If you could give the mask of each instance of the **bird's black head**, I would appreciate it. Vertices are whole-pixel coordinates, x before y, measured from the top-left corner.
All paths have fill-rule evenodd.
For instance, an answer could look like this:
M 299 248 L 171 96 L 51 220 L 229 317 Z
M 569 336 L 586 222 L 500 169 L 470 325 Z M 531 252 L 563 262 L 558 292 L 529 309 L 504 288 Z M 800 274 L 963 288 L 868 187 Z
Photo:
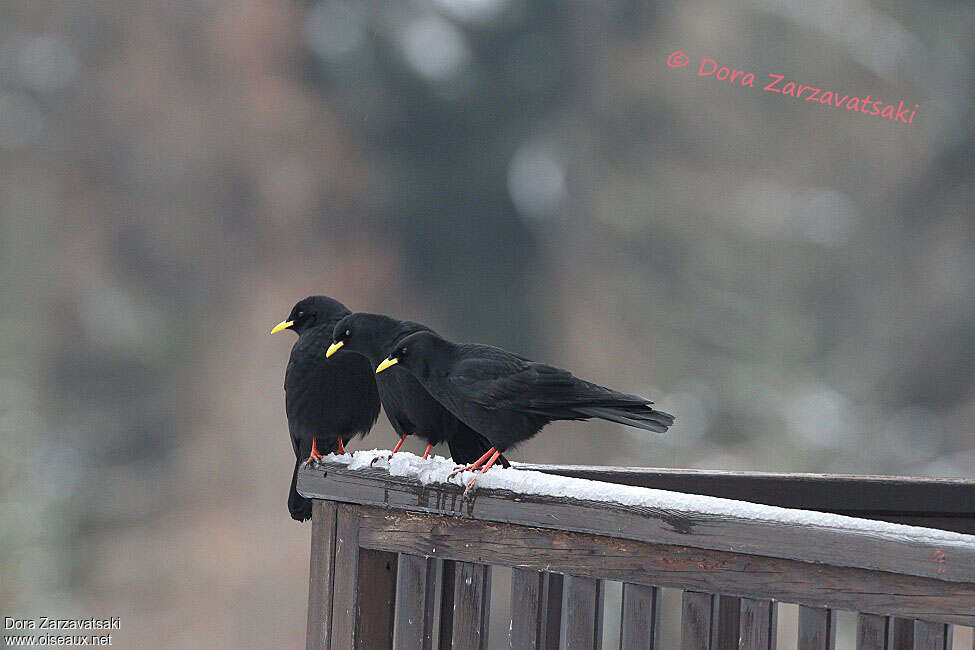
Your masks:
M 304 331 L 312 327 L 320 325 L 331 325 L 351 312 L 342 303 L 327 296 L 310 296 L 298 302 L 293 308 L 287 319 L 278 324 L 271 330 L 272 334 L 288 329 L 293 330 L 300 335 Z
M 407 321 L 400 321 L 384 315 L 358 312 L 348 315 L 338 322 L 334 329 L 331 343 L 325 356 L 329 357 L 341 348 L 367 357 L 375 367 L 392 347 L 394 342 L 414 332 L 429 330 L 424 325 Z
M 376 369 L 377 374 L 394 365 L 400 364 L 417 377 L 423 377 L 428 375 L 432 372 L 438 358 L 442 357 L 450 345 L 447 341 L 430 331 L 419 331 L 400 338 L 394 345 L 388 357 Z

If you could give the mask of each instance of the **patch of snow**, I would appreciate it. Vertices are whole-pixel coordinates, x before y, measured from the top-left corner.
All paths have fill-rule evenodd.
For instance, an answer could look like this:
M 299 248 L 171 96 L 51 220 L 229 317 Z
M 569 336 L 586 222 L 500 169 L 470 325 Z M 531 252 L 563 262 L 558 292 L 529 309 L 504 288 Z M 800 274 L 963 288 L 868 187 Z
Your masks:
M 860 532 L 866 534 L 898 537 L 916 542 L 960 544 L 970 548 L 975 541 L 975 536 L 940 530 L 858 518 L 822 512 L 792 509 L 720 498 L 552 475 L 536 471 L 496 466 L 479 476 L 474 489 L 498 489 L 520 494 L 593 501 L 724 518 L 771 522 L 794 526 L 806 526 Z M 476 473 L 467 470 L 455 476 L 449 476 L 458 466 L 452 460 L 439 456 L 432 456 L 425 460 L 409 452 L 399 452 L 389 459 L 389 450 L 374 449 L 357 451 L 343 456 L 329 456 L 324 464 L 342 464 L 353 470 L 373 467 L 387 469 L 391 476 L 412 478 L 425 485 L 450 483 L 464 487 Z

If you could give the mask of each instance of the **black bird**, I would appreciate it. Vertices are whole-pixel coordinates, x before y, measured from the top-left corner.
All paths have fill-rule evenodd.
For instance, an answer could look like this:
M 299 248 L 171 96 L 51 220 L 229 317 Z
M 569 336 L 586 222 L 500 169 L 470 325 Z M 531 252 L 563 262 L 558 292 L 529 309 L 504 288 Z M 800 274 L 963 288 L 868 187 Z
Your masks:
M 383 407 L 390 422 L 400 439 L 393 451 L 397 452 L 408 435 L 413 434 L 429 442 L 423 458 L 427 458 L 431 447 L 445 441 L 454 460 L 459 463 L 472 463 L 491 448 L 491 444 L 481 435 L 459 420 L 427 392 L 425 388 L 405 369 L 394 369 L 376 376 L 376 382 Z M 330 358 L 340 350 L 357 353 L 365 357 L 374 369 L 381 363 L 395 342 L 415 332 L 424 331 L 433 332 L 426 326 L 412 321 L 401 321 L 381 314 L 353 313 L 339 321 L 334 330 L 331 344 L 325 356 Z M 500 456 L 499 461 L 506 467 L 510 466 L 507 460 Z
M 380 403 L 372 366 L 360 355 L 343 352 L 325 364 L 324 348 L 329 342 L 336 323 L 351 312 L 342 303 L 325 296 L 312 296 L 297 302 L 287 319 L 274 327 L 271 334 L 291 328 L 299 336 L 292 349 L 285 375 L 286 414 L 296 459 L 288 501 L 289 510 L 293 519 L 303 521 L 311 517 L 311 502 L 296 492 L 297 474 L 301 461 L 311 462 L 329 452 L 345 453 L 344 445 L 355 436 L 367 434 L 378 418 Z
M 586 420 L 594 417 L 656 432 L 665 432 L 674 422 L 673 415 L 651 408 L 652 402 L 643 397 L 623 393 L 578 379 L 566 370 L 535 362 L 492 346 L 453 343 L 428 331 L 411 334 L 396 342 L 388 358 L 377 367 L 377 375 L 394 365 L 403 366 L 442 404 L 462 421 L 489 440 L 493 448 L 471 465 L 458 471 L 473 470 L 487 471 L 502 453 L 534 435 L 548 423 L 557 420 Z M 476 481 L 476 475 L 467 486 L 469 490 Z

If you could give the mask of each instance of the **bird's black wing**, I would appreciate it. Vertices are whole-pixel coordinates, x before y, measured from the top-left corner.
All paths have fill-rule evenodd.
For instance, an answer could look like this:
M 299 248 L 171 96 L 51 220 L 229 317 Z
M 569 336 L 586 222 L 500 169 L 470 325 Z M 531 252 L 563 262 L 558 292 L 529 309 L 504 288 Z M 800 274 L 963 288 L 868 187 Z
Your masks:
M 461 360 L 454 365 L 450 380 L 455 388 L 468 399 L 487 409 L 512 410 L 553 420 L 583 420 L 595 417 L 662 433 L 673 423 L 673 416 L 651 408 L 652 402 L 643 397 L 623 393 L 578 379 L 566 370 L 530 361 L 488 346 L 461 346 Z

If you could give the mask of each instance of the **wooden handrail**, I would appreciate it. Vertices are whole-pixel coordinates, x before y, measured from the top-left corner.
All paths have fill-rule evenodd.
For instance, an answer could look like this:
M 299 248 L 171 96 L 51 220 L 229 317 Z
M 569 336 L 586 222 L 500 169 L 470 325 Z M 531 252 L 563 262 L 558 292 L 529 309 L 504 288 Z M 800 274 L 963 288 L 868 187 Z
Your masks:
M 645 640 L 654 634 L 658 587 L 683 589 L 683 648 L 716 633 L 718 646 L 763 649 L 774 635 L 776 602 L 800 604 L 800 634 L 809 648 L 831 648 L 836 609 L 859 612 L 858 648 L 885 647 L 883 637 L 928 639 L 922 647 L 950 648 L 951 624 L 975 626 L 975 536 L 850 517 L 663 491 L 658 487 L 679 485 L 686 492 L 706 495 L 718 489 L 741 495 L 745 486 L 805 487 L 807 503 L 826 498 L 833 485 L 863 489 L 859 497 L 840 499 L 833 506 L 898 515 L 925 505 L 939 506 L 938 515 L 964 521 L 969 514 L 973 483 L 965 480 L 683 471 L 648 469 L 517 465 L 515 470 L 492 470 L 466 498 L 459 477 L 445 482 L 447 461 L 416 462 L 400 457 L 389 466 L 362 455 L 350 467 L 348 457 L 304 467 L 298 477 L 298 492 L 315 500 L 309 604 L 309 647 L 428 647 L 436 633 L 441 647 L 484 647 L 491 564 L 514 568 L 512 592 L 528 605 L 512 612 L 510 637 L 540 648 L 571 639 L 570 647 L 598 647 L 602 579 L 624 583 L 621 638 Z M 939 495 L 965 503 L 926 504 Z M 912 505 L 909 498 L 911 485 L 921 497 Z M 886 484 L 892 497 L 885 500 L 880 489 Z
M 484 521 L 500 522 L 595 534 L 654 543 L 670 544 L 890 572 L 960 582 L 975 582 L 975 536 L 903 526 L 898 530 L 841 527 L 846 523 L 839 517 L 833 522 L 814 517 L 796 524 L 744 516 L 655 507 L 630 507 L 614 503 L 540 495 L 528 495 L 479 487 L 473 494 L 464 499 L 460 485 L 439 483 L 425 484 L 412 477 L 391 475 L 385 468 L 372 467 L 350 470 L 344 464 L 327 461 L 319 466 L 304 468 L 299 475 L 298 491 L 311 498 L 463 516 Z

